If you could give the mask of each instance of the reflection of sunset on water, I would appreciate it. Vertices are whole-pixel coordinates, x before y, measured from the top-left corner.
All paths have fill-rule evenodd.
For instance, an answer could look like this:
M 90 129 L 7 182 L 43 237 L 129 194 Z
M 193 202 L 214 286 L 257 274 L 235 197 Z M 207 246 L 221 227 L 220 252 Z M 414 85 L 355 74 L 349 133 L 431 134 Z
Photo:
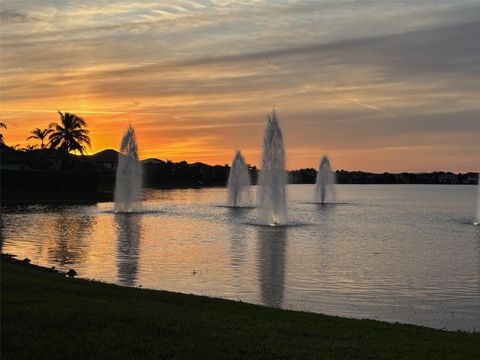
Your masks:
M 65 270 L 74 268 L 80 277 L 95 279 L 120 284 L 226 298 L 290 309 L 305 310 L 340 316 L 373 318 L 439 327 L 472 329 L 480 319 L 478 271 L 478 226 L 473 226 L 476 186 L 430 185 L 338 185 L 339 203 L 324 205 L 313 203 L 315 185 L 288 185 L 287 190 L 289 219 L 294 226 L 266 226 L 260 222 L 260 208 L 234 208 L 225 206 L 228 196 L 225 188 L 169 190 L 147 190 L 141 212 L 121 214 L 113 213 L 113 202 L 94 205 L 7 207 L 2 213 L 2 251 L 15 254 L 21 259 L 28 257 L 34 263 Z

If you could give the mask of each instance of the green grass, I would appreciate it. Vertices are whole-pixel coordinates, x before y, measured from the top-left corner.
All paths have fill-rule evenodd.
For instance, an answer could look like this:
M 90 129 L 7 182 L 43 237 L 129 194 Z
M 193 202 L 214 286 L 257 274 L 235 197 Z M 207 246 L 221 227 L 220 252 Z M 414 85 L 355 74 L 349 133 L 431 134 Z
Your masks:
M 420 327 L 367 320 L 355 320 L 309 313 L 280 310 L 231 301 L 173 293 L 127 288 L 84 280 L 64 278 L 56 274 L 47 273 L 2 260 L 1 269 L 1 359 L 99 359 L 122 358 L 131 359 L 152 358 L 252 358 L 391 359 L 480 359 L 480 333 L 449 332 Z

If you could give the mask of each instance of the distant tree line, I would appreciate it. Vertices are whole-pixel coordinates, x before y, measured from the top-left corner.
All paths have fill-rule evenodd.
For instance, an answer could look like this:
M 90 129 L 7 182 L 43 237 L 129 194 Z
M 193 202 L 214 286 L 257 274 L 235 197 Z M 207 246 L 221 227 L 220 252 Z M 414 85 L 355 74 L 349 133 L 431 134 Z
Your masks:
M 75 114 L 58 112 L 61 121 L 50 123 L 47 128 L 34 128 L 27 140 L 35 140 L 39 142 L 20 149 L 18 145 L 8 146 L 4 144 L 4 135 L 0 133 L 1 186 L 3 199 L 5 194 L 26 193 L 33 191 L 43 192 L 48 191 L 63 191 L 72 193 L 87 192 L 96 192 L 101 189 L 112 193 L 115 181 L 116 164 L 119 154 L 113 150 L 106 150 L 90 156 L 85 156 L 86 146 L 92 146 L 86 121 Z M 226 184 L 230 170 L 230 165 L 210 165 L 199 162 L 190 164 L 185 161 L 175 162 L 168 160 L 148 159 L 143 162 L 144 186 L 162 188 L 185 187 L 221 186 Z M 383 173 L 379 174 L 357 171 L 336 170 L 335 175 L 337 183 L 342 184 L 477 184 L 479 175 L 475 173 L 456 174 L 449 172 L 415 173 Z M 316 180 L 317 172 L 313 167 L 288 171 L 289 184 L 313 184 Z M 259 169 L 252 165 L 248 165 L 252 183 L 256 185 Z M 7 129 L 7 125 L 0 121 L 0 129 Z
M 373 173 L 358 171 L 345 171 L 344 169 L 335 171 L 335 177 L 338 184 L 478 184 L 478 173 L 469 172 L 467 173 L 456 173 L 439 171 L 427 173 L 411 173 L 407 172 L 397 173 Z M 317 171 L 313 168 L 302 169 L 289 171 L 289 182 L 293 184 L 315 184 Z
M 144 171 L 145 185 L 151 187 L 199 186 L 222 186 L 226 184 L 230 169 L 230 165 L 217 165 L 213 166 L 201 163 L 188 164 L 186 161 L 178 162 L 155 160 L 157 161 L 144 163 Z M 335 174 L 336 182 L 340 184 L 478 184 L 478 174 L 473 172 L 467 173 L 438 172 L 424 173 L 371 173 L 359 171 L 336 170 Z M 287 172 L 289 183 L 294 184 L 312 184 L 316 182 L 317 171 L 313 168 L 293 170 Z M 249 165 L 249 170 L 253 185 L 256 184 L 259 171 L 255 166 Z
M 155 161 L 145 162 L 143 166 L 145 187 L 166 187 L 189 186 L 224 186 L 227 182 L 230 169 L 230 165 L 210 165 L 199 162 L 190 164 L 185 161 L 177 162 L 173 162 L 169 160 L 165 161 L 155 159 Z M 254 166 L 249 165 L 249 170 L 252 181 L 256 182 L 258 173 L 258 169 Z
M 119 154 L 113 150 L 106 150 L 96 154 L 79 156 L 71 154 L 65 154 L 62 150 L 46 148 L 26 152 L 4 147 L 1 155 L 3 187 L 30 187 L 74 189 L 79 186 L 78 180 L 83 172 L 88 179 L 85 183 L 91 189 L 93 184 L 97 184 L 102 189 L 111 191 L 114 187 L 116 171 L 116 165 Z M 149 159 L 142 162 L 144 183 L 145 187 L 162 188 L 216 186 L 224 186 L 227 182 L 230 170 L 230 165 L 210 165 L 199 162 L 189 164 L 185 161 L 175 162 L 169 160 Z M 473 173 L 434 172 L 430 173 L 373 173 L 358 171 L 337 170 L 335 174 L 336 182 L 340 184 L 477 184 L 479 174 Z M 290 184 L 315 184 L 317 172 L 313 167 L 288 171 L 288 179 Z M 248 165 L 252 184 L 256 184 L 259 172 L 256 166 Z M 62 172 L 69 172 L 76 178 L 69 181 Z M 33 176 L 37 181 L 31 181 Z

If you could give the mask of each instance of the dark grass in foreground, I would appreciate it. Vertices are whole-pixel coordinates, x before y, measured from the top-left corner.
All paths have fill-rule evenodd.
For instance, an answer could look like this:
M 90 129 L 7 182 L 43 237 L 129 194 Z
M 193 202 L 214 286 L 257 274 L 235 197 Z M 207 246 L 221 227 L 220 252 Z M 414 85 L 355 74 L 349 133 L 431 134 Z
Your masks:
M 259 306 L 217 299 L 173 293 L 128 288 L 77 279 L 71 279 L 33 269 L 10 261 L 1 261 L 1 359 L 79 359 L 96 358 L 100 359 L 119 358 L 131 359 L 148 358 L 317 358 L 388 359 L 392 358 L 419 359 L 443 358 L 450 359 L 480 359 L 480 334 L 456 333 L 425 328 L 366 320 L 355 320 L 308 313 L 271 309 Z

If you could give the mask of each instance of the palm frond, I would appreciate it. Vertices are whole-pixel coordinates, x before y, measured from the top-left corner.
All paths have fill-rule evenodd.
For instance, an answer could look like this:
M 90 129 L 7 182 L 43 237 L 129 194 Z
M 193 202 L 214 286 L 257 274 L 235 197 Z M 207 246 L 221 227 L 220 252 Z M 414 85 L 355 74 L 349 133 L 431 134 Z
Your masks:
M 49 127 L 51 129 L 49 132 L 49 146 L 55 148 L 59 148 L 66 152 L 79 151 L 82 155 L 86 149 L 86 145 L 91 146 L 91 141 L 88 135 L 89 131 L 85 128 L 87 124 L 84 119 L 74 114 L 66 112 L 65 113 L 59 112 L 61 123 L 51 123 Z

